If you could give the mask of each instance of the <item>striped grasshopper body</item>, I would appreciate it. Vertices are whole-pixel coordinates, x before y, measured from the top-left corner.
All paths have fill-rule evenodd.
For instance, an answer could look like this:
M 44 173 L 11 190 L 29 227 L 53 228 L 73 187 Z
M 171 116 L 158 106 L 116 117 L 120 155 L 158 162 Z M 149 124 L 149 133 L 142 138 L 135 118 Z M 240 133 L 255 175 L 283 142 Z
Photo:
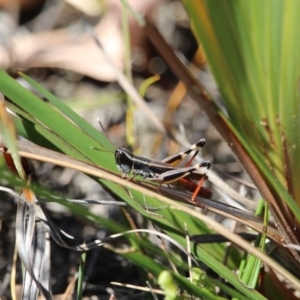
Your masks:
M 205 139 L 200 139 L 199 141 L 183 151 L 168 157 L 162 161 L 158 161 L 135 155 L 126 148 L 120 148 L 116 149 L 115 154 L 116 165 L 121 173 L 125 176 L 132 173 L 133 177 L 138 175 L 143 177 L 148 180 L 158 182 L 161 184 L 174 184 L 179 185 L 193 193 L 192 200 L 194 200 L 197 195 L 206 198 L 212 198 L 212 193 L 209 189 L 202 186 L 203 183 L 207 178 L 206 174 L 212 165 L 209 161 L 203 161 L 202 163 L 190 166 L 192 161 L 198 153 L 201 148 L 205 146 Z M 194 150 L 195 152 L 186 167 L 180 168 L 175 166 Z

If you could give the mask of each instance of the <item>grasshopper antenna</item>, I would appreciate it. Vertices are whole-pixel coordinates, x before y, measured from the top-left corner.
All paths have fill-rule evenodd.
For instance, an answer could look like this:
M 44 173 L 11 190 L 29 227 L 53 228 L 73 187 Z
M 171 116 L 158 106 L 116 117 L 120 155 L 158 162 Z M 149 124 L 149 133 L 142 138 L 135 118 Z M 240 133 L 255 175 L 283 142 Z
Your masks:
M 104 134 L 110 143 L 113 149 L 116 150 L 116 147 L 115 146 L 110 139 L 104 127 L 99 118 L 97 118 L 97 120 Z

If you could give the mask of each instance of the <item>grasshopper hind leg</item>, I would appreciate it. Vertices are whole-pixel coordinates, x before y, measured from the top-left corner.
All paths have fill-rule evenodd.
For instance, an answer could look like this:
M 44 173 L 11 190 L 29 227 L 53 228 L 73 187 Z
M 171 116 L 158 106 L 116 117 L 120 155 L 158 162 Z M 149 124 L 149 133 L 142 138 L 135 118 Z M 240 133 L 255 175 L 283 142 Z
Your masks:
M 205 168 L 207 170 L 204 174 L 205 176 L 202 176 L 199 181 L 197 187 L 194 192 L 192 196 L 192 201 L 195 201 L 195 199 L 198 195 L 198 194 L 201 189 L 206 178 L 206 173 L 207 173 L 211 166 L 211 163 L 208 161 L 204 161 L 200 164 L 200 168 Z

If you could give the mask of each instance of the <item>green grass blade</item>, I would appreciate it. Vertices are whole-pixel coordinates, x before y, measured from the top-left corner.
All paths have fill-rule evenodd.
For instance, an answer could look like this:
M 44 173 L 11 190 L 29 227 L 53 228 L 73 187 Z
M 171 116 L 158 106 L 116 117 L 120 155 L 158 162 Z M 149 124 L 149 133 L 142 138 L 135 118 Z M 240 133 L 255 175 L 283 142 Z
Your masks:
M 204 49 L 213 74 L 217 82 L 224 99 L 229 117 L 228 121 L 241 138 L 242 143 L 266 179 L 271 188 L 278 193 L 276 197 L 278 202 L 282 199 L 286 199 L 289 206 L 299 220 L 300 189 L 296 182 L 299 177 L 300 167 L 299 153 L 300 145 L 299 131 L 300 107 L 298 81 L 300 74 L 300 30 L 297 22 L 300 5 L 299 1 L 264 1 L 254 0 L 250 2 L 241 0 L 233 1 L 208 1 L 184 1 L 192 22 L 195 33 Z
M 54 96 L 48 91 L 24 73 L 19 72 L 20 76 L 23 78 L 33 87 L 40 93 L 56 107 L 60 111 L 80 128 L 87 134 L 100 144 L 105 148 L 113 152 L 114 150 L 111 145 L 103 135 L 97 130 L 89 123 L 82 118 L 63 102 Z
M 62 115 L 52 108 L 46 103 L 17 83 L 3 71 L 0 74 L 0 91 L 2 91 L 4 95 L 25 111 L 42 125 L 60 136 L 64 141 L 70 145 L 68 153 L 70 155 L 76 155 L 77 151 L 81 153 L 85 160 L 102 166 L 109 170 L 116 169 L 112 159 L 107 159 L 108 157 L 112 157 L 112 153 L 94 150 L 96 149 L 103 148 L 103 145 L 98 144 L 93 138 L 86 134 L 74 124 L 69 121 Z M 55 145 L 58 148 L 64 147 L 60 143 Z M 72 153 L 74 148 L 76 149 L 76 154 Z

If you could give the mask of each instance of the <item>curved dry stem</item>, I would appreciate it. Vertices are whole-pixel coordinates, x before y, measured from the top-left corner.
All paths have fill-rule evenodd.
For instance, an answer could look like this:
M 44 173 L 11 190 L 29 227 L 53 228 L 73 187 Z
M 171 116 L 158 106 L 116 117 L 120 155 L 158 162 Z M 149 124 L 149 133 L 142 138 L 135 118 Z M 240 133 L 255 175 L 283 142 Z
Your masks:
M 163 38 L 150 20 L 147 20 L 145 28 L 149 38 L 153 44 L 158 50 L 164 59 L 173 71 L 184 84 L 189 92 L 189 94 L 207 115 L 212 123 L 226 141 L 239 160 L 245 168 L 253 181 L 255 182 L 265 200 L 270 203 L 271 210 L 276 221 L 276 225 L 282 236 L 282 238 L 286 243 L 299 244 L 298 240 L 291 224 L 289 224 L 279 204 L 282 202 L 281 199 L 277 199 L 278 195 L 272 191 L 254 162 L 250 157 L 239 139 L 230 127 L 223 114 L 214 102 L 212 98 L 209 94 L 199 82 L 188 70 L 181 62 Z M 291 251 L 298 262 L 300 262 L 300 257 L 297 251 L 291 248 Z
M 269 257 L 261 252 L 246 241 L 236 234 L 231 232 L 220 224 L 212 219 L 198 212 L 191 208 L 187 207 L 168 198 L 154 192 L 155 187 L 140 183 L 138 185 L 134 182 L 126 180 L 113 174 L 86 163 L 81 162 L 59 153 L 39 147 L 27 142 L 17 142 L 20 150 L 19 155 L 28 158 L 56 164 L 61 166 L 71 168 L 89 175 L 102 178 L 124 186 L 127 188 L 136 190 L 149 196 L 159 200 L 170 207 L 169 208 L 184 212 L 204 222 L 214 230 L 224 236 L 229 240 L 238 245 L 245 250 L 259 258 L 271 268 L 283 276 L 293 284 L 300 290 L 300 284 L 298 280 Z M 190 204 L 188 194 L 184 193 L 180 193 L 184 195 L 181 195 L 176 191 L 162 187 L 161 190 L 163 193 L 183 201 Z M 280 235 L 279 232 L 275 241 L 280 243 L 278 239 Z M 233 218 L 230 213 L 225 213 L 228 217 Z M 196 198 L 202 201 L 207 199 Z M 276 233 L 275 228 L 272 232 Z M 268 231 L 273 227 L 269 227 Z M 221 205 L 219 202 L 217 205 Z

